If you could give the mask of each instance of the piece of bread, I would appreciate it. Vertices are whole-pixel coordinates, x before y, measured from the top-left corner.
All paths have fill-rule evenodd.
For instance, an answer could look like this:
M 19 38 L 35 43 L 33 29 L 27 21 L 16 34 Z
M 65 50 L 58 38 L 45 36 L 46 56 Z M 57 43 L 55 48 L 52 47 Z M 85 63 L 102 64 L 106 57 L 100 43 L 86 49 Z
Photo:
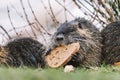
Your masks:
M 120 66 L 120 62 L 117 62 L 113 64 L 116 66 Z
M 73 43 L 71 44 L 57 47 L 51 51 L 49 55 L 45 56 L 47 57 L 45 58 L 48 65 L 49 66 L 53 68 L 55 68 L 63 66 L 68 62 L 71 60 L 73 53 L 74 55 L 77 51 L 78 53 L 79 47 L 80 49 L 80 44 L 78 43 Z

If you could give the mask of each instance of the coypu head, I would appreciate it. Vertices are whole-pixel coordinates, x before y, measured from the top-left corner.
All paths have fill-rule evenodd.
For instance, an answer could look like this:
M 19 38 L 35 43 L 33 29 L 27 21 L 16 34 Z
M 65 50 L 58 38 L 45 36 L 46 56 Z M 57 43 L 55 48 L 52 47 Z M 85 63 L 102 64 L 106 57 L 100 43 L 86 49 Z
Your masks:
M 60 25 L 60 26 L 57 30 L 57 32 L 53 35 L 52 42 L 53 40 L 52 45 L 56 47 L 57 46 L 61 45 L 65 45 L 76 42 L 85 41 L 88 39 L 88 40 L 93 37 L 97 37 L 97 35 L 95 34 L 91 34 L 93 33 L 97 33 L 97 29 L 88 21 L 82 18 L 78 18 L 70 22 L 66 22 Z

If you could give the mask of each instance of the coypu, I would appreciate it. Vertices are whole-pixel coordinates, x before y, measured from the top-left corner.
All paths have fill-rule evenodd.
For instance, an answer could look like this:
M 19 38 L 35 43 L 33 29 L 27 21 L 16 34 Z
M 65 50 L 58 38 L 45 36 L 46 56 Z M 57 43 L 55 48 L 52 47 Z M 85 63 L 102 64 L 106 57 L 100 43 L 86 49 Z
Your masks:
M 113 22 L 109 24 L 101 31 L 101 35 L 103 39 L 102 43 L 103 43 L 104 46 L 103 47 L 102 52 L 104 60 L 106 64 L 113 64 L 117 62 L 120 62 L 120 21 L 116 21 L 114 22 Z
M 22 66 L 35 67 L 39 67 L 43 68 L 45 65 L 44 59 L 45 51 L 45 46 L 44 48 L 43 44 L 39 43 L 38 41 L 34 40 L 31 38 L 18 38 L 20 39 L 15 39 L 12 41 L 8 42 L 5 46 L 1 46 L 0 51 L 0 64 L 4 64 L 10 66 L 17 67 Z
M 83 18 L 78 18 L 74 20 L 69 22 L 66 22 L 60 25 L 60 26 L 57 30 L 52 37 L 51 47 L 50 51 L 56 47 L 60 45 L 67 45 L 72 43 L 79 42 L 80 44 L 80 48 L 76 55 L 73 55 L 72 59 L 66 64 L 69 65 L 73 65 L 75 67 L 86 67 L 95 66 L 99 66 L 101 62 L 101 36 L 99 31 L 90 21 L 86 20 Z M 49 54 L 48 52 L 46 55 Z

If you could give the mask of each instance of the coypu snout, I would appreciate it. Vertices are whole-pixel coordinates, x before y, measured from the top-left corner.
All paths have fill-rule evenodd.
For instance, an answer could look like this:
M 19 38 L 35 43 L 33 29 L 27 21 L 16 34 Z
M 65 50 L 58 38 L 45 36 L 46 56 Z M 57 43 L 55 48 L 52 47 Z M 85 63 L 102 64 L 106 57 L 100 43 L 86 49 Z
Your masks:
M 57 44 L 61 44 L 65 42 L 65 38 L 63 34 L 60 34 L 56 35 L 55 41 Z

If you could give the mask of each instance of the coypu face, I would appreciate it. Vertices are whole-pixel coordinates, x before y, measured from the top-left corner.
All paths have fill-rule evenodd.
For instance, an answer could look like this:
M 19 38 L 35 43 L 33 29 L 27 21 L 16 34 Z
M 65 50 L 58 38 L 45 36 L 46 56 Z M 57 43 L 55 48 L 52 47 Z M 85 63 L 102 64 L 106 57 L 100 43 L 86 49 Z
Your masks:
M 80 21 L 78 20 L 80 19 L 75 19 L 77 20 L 70 21 L 72 22 L 64 23 L 58 28 L 56 33 L 54 35 L 52 39 L 53 43 L 52 41 L 52 45 L 56 47 L 57 46 L 61 45 L 65 45 L 76 42 L 81 41 L 83 41 L 87 39 L 85 38 L 90 38 L 91 37 L 89 33 L 88 35 L 88 29 L 87 31 L 86 26 L 82 25 Z

